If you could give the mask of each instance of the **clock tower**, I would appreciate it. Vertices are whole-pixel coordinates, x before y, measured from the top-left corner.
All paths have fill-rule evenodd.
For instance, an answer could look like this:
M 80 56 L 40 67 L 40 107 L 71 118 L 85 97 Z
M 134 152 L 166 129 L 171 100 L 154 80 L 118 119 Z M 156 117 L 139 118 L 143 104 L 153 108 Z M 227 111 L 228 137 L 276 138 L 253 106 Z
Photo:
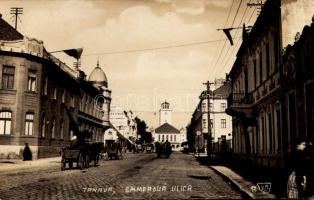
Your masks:
M 161 105 L 161 109 L 159 111 L 159 124 L 161 125 L 165 123 L 171 124 L 172 120 L 171 122 L 171 118 L 172 110 L 170 108 L 170 104 L 165 100 Z

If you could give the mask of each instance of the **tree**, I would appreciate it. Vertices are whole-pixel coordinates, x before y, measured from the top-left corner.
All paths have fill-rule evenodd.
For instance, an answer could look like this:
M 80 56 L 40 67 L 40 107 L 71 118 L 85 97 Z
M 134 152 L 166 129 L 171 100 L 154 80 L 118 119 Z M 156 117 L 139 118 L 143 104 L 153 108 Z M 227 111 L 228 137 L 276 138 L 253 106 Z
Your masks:
M 134 119 L 137 125 L 137 130 L 138 134 L 140 137 L 140 142 L 141 144 L 145 142 L 146 143 L 151 143 L 152 141 L 152 136 L 151 132 L 148 132 L 146 131 L 148 127 L 147 126 L 146 122 L 137 117 L 134 118 L 136 119 Z

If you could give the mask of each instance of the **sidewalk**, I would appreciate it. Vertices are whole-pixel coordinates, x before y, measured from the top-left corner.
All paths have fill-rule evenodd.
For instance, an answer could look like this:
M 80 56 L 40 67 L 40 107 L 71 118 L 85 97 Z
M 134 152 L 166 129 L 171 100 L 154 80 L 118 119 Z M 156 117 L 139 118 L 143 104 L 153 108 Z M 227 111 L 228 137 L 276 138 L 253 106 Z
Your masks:
M 4 171 L 8 171 L 22 169 L 27 169 L 35 167 L 39 167 L 50 166 L 53 164 L 60 165 L 61 157 L 53 157 L 51 158 L 44 158 L 36 160 L 28 161 L 16 160 L 12 160 L 6 159 L 0 160 L 0 172 Z
M 268 192 L 264 192 L 259 189 L 259 188 L 260 187 L 255 184 L 246 180 L 242 177 L 230 169 L 226 167 L 222 166 L 208 166 L 212 169 L 221 175 L 226 179 L 231 182 L 231 183 L 245 194 L 250 198 L 255 199 L 276 199 L 276 196 Z

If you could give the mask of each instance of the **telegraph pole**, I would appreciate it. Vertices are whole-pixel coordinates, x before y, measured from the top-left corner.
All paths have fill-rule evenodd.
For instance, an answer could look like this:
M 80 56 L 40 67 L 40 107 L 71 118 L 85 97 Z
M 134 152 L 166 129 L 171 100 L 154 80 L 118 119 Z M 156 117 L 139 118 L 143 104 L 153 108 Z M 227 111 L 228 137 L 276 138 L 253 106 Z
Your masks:
M 14 15 L 15 15 L 15 28 L 17 31 L 17 23 L 18 15 L 24 14 L 23 13 L 23 8 L 17 7 L 12 7 L 11 10 L 11 14 Z
M 215 83 L 213 83 L 208 81 L 202 84 L 205 85 L 206 85 L 207 90 L 206 91 L 207 95 L 206 93 L 207 103 L 207 110 L 208 126 L 208 131 L 207 148 L 207 154 L 209 159 L 211 159 L 212 149 L 212 133 L 211 128 L 210 111 L 210 85 Z

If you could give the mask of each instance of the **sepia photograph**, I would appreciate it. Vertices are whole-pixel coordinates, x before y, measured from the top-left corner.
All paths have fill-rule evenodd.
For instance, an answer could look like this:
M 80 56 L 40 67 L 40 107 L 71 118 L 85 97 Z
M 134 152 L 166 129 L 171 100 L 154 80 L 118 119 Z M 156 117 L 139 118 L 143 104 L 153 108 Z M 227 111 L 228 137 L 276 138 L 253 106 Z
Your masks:
M 134 200 L 155 199 L 162 200 L 183 199 L 314 199 L 314 0 L 27 0 L 0 0 L 0 200 L 72 200 L 83 199 Z

